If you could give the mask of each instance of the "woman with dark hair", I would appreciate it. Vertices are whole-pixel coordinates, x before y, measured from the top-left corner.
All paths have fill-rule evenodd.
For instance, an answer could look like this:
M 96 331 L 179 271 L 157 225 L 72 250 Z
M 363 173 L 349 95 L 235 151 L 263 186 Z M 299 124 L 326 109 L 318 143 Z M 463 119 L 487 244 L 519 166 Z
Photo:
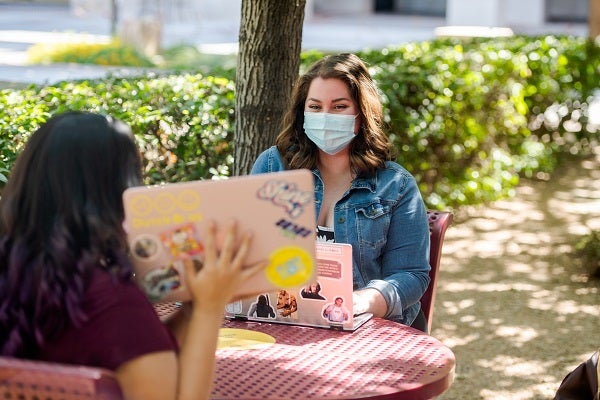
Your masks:
M 217 337 L 224 309 L 238 285 L 265 265 L 257 264 L 248 269 L 241 269 L 250 244 L 250 235 L 244 235 L 239 249 L 234 248 L 236 231 L 234 223 L 228 227 L 221 253 L 215 248 L 216 227 L 211 223 L 206 236 L 206 256 L 203 268 L 197 271 L 191 265 L 186 268 L 186 282 L 192 294 L 192 304 L 182 327 L 194 331 L 193 335 L 182 335 L 181 349 L 173 334 L 160 321 L 152 305 L 134 282 L 123 223 L 122 193 L 128 187 L 141 184 L 141 160 L 129 127 L 109 117 L 85 112 L 68 112 L 50 119 L 32 135 L 16 162 L 0 200 L 0 355 L 99 367 L 114 370 L 126 399 L 204 399 L 210 394 Z
M 262 153 L 256 161 L 250 173 L 260 173 L 303 168 L 312 170 L 315 176 L 314 185 L 319 239 L 353 244 L 353 273 L 355 290 L 353 300 L 355 314 L 369 312 L 381 317 L 426 330 L 426 320 L 420 308 L 419 300 L 429 284 L 429 230 L 426 210 L 414 177 L 401 166 L 393 161 L 392 145 L 382 128 L 382 108 L 377 87 L 361 59 L 353 54 L 328 55 L 314 64 L 295 84 L 289 109 L 284 117 L 283 128 L 276 140 L 276 145 Z
M 257 302 L 251 304 L 250 308 L 248 312 L 248 316 L 252 317 L 271 318 L 275 318 L 275 313 L 272 306 L 270 306 L 268 294 L 262 294 L 257 297 Z

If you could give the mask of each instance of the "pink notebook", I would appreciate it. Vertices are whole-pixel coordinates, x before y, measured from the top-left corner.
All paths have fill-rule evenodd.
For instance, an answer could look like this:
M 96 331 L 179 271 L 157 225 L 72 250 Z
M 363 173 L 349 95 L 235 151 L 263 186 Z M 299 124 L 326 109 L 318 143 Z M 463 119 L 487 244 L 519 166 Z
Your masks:
M 230 319 L 239 319 L 295 325 L 328 328 L 347 331 L 354 331 L 370 319 L 373 315 L 369 313 L 354 315 L 352 294 L 353 290 L 352 248 L 350 244 L 323 242 L 316 242 L 316 260 L 317 266 L 316 277 L 302 287 L 294 289 L 281 289 L 274 291 L 266 292 L 230 303 L 226 308 L 226 317 Z
M 239 233 L 250 229 L 254 234 L 251 252 L 247 258 L 248 264 L 267 258 L 270 263 L 265 269 L 243 285 L 235 296 L 239 297 L 274 290 L 278 288 L 296 288 L 310 281 L 314 275 L 315 265 L 315 210 L 312 172 L 305 170 L 293 170 L 266 174 L 242 176 L 219 180 L 207 180 L 141 187 L 128 188 L 123 195 L 125 214 L 125 229 L 127 233 L 136 279 L 151 301 L 184 301 L 189 299 L 189 293 L 184 284 L 183 274 L 185 262 L 193 262 L 200 268 L 204 253 L 203 240 L 207 220 L 214 220 L 219 227 L 233 219 L 237 221 Z

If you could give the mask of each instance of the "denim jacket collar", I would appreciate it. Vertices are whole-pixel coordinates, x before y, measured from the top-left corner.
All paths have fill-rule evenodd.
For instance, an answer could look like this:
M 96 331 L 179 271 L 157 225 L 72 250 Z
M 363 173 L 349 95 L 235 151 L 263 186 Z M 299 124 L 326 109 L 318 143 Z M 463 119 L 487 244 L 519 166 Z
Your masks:
M 358 189 L 367 189 L 372 193 L 376 193 L 377 183 L 377 179 L 375 176 L 371 178 L 357 178 L 353 179 L 349 190 Z M 315 176 L 319 178 L 320 182 L 322 182 L 322 178 L 320 172 L 318 168 L 311 169 Z

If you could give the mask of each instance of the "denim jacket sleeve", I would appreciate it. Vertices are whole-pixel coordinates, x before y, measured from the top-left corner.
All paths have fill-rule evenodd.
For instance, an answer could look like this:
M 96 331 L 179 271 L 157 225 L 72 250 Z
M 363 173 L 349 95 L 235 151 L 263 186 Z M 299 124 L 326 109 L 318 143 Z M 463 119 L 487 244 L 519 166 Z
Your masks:
M 275 172 L 284 170 L 283 161 L 275 145 L 264 151 L 259 155 L 254 164 L 249 174 L 258 174 L 262 173 Z
M 406 171 L 400 168 L 401 182 L 397 196 L 397 202 L 392 204 L 387 234 L 384 238 L 385 242 L 379 255 L 380 278 L 372 278 L 367 282 L 366 287 L 378 290 L 384 297 L 388 305 L 388 309 L 385 318 L 393 320 L 406 324 L 411 324 L 416 317 L 419 310 L 418 302 L 429 285 L 429 250 L 430 246 L 429 231 L 426 209 L 414 178 Z M 385 192 L 385 188 L 378 188 L 378 192 Z M 377 184 L 385 186 L 384 182 L 380 180 Z M 370 276 L 375 276 L 372 267 Z M 371 261 L 365 258 L 366 264 Z

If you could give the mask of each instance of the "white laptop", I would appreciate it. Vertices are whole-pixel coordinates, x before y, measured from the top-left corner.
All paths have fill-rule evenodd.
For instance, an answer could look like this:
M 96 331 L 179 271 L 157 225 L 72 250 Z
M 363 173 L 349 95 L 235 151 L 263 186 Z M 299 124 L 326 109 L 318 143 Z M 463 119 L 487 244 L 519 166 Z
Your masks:
M 129 188 L 123 194 L 125 213 L 124 227 L 127 233 L 136 280 L 152 302 L 186 301 L 190 297 L 183 280 L 184 262 L 192 262 L 200 268 L 203 257 L 203 236 L 206 231 L 206 221 L 212 219 L 221 227 L 233 219 L 237 220 L 238 232 L 253 231 L 252 249 L 247 258 L 247 265 L 266 258 L 270 261 L 264 272 L 256 275 L 242 286 L 236 294 L 236 298 L 274 290 L 280 288 L 293 289 L 310 282 L 314 276 L 315 264 L 314 260 L 315 218 L 313 175 L 309 170 L 292 170 L 265 174 L 242 176 L 219 180 L 207 180 Z M 219 235 L 217 239 L 218 244 L 223 240 Z
M 302 287 L 295 289 L 281 289 L 274 291 L 266 292 L 231 303 L 226 307 L 226 318 L 231 319 L 238 319 L 306 326 L 328 328 L 350 331 L 355 330 L 371 318 L 373 314 L 369 313 L 353 316 L 353 305 L 352 246 L 348 244 L 316 241 L 316 256 L 317 270 L 316 279 L 312 280 Z

